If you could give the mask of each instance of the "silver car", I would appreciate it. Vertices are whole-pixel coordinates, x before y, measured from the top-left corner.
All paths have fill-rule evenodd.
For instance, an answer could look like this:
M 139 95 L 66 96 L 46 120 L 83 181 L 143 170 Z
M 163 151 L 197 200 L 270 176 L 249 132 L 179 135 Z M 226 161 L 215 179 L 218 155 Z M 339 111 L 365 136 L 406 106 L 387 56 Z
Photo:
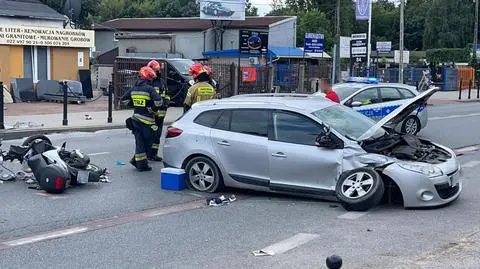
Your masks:
M 411 99 L 386 117 L 377 122 L 345 106 L 330 101 L 324 98 L 310 95 L 286 95 L 266 94 L 262 96 L 245 96 L 200 102 L 169 127 L 163 149 L 164 166 L 185 169 L 187 185 L 192 189 L 203 192 L 216 192 L 224 186 L 338 200 L 348 210 L 367 210 L 380 203 L 383 197 L 394 197 L 397 193 L 405 207 L 431 207 L 447 204 L 457 199 L 461 192 L 460 165 L 454 152 L 448 148 L 409 134 L 400 134 L 392 129 L 381 127 L 387 124 L 397 124 L 426 101 L 435 92 L 434 88 Z
M 340 98 L 341 103 L 377 121 L 388 115 L 393 111 L 412 98 L 419 94 L 415 87 L 404 84 L 394 83 L 358 83 L 341 83 L 333 85 L 333 89 Z M 404 133 L 412 134 L 416 135 L 420 130 L 426 127 L 428 120 L 426 104 L 422 104 L 419 109 L 414 111 L 400 123 L 394 127 L 397 131 Z M 318 92 L 313 95 L 325 96 L 322 92 Z

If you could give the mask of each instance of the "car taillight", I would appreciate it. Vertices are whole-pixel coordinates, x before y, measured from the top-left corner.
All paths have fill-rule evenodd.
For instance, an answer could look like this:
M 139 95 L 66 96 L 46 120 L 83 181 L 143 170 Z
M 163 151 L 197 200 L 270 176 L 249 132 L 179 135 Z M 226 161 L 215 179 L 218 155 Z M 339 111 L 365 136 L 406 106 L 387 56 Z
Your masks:
M 166 138 L 172 138 L 180 136 L 183 132 L 184 131 L 178 128 L 172 127 L 168 127 L 167 132 Z
M 62 177 L 56 176 L 58 177 L 55 177 L 54 183 L 54 187 L 56 190 L 60 190 L 64 188 L 64 179 Z

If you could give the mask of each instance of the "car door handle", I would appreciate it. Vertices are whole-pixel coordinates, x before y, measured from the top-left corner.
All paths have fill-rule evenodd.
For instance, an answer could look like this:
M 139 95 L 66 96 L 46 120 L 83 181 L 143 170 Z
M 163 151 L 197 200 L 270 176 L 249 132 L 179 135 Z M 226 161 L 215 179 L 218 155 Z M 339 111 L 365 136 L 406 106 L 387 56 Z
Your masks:
M 287 157 L 284 153 L 280 152 L 276 152 L 278 153 L 273 153 L 272 156 L 275 157 L 282 158 L 286 158 Z
M 218 141 L 217 144 L 225 146 L 230 146 L 229 142 L 224 140 L 220 141 Z

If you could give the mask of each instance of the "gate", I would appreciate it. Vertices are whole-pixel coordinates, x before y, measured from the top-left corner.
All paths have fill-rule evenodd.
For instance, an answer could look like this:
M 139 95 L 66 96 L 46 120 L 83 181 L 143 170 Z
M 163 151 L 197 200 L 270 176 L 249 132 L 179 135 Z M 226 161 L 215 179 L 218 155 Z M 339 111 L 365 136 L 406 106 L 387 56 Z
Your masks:
M 120 103 L 120 98 L 129 90 L 134 86 L 135 82 L 138 78 L 138 73 L 141 67 L 146 66 L 151 59 L 149 58 L 138 58 L 120 57 L 116 57 L 113 70 L 113 76 L 114 98 L 114 106 L 116 110 L 121 109 L 125 109 L 126 107 Z M 160 64 L 162 68 L 162 77 L 164 82 L 166 82 L 167 66 L 166 62 L 163 60 L 157 60 Z

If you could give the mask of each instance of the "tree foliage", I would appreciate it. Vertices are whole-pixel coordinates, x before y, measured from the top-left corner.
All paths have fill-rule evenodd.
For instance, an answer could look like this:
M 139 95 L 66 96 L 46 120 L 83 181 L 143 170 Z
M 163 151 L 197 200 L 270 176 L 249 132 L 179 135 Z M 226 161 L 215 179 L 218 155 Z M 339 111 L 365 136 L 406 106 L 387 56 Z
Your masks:
M 426 57 L 427 61 L 434 62 L 469 62 L 470 60 L 470 52 L 468 49 L 462 48 L 444 48 L 442 49 L 431 49 L 426 51 Z

